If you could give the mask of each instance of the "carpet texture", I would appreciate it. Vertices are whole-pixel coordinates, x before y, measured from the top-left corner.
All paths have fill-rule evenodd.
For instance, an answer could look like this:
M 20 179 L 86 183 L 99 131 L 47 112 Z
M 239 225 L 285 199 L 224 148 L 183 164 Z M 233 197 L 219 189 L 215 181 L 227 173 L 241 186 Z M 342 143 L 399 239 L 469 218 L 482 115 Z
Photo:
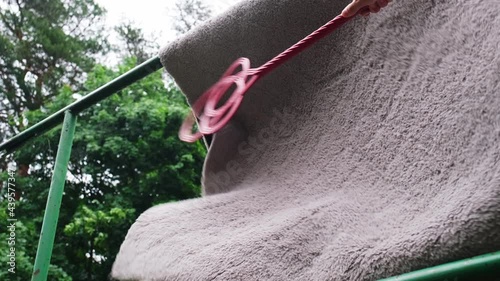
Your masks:
M 246 96 L 240 109 L 230 124 L 214 137 L 203 171 L 204 198 L 156 206 L 143 213 L 130 229 L 114 264 L 112 277 L 126 280 L 373 280 L 481 254 L 500 250 L 500 0 L 406 0 L 395 1 L 381 13 L 355 19 L 256 84 Z M 161 51 L 162 62 L 192 103 L 214 82 L 237 57 L 249 57 L 253 66 L 259 66 L 337 15 L 348 4 L 348 0 L 248 0 L 176 41 Z

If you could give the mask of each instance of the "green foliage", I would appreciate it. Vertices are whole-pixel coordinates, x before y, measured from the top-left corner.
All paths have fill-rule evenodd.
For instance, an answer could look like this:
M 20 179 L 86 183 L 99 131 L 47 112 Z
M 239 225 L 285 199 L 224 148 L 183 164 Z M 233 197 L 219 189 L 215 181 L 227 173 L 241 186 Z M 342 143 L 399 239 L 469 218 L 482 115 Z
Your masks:
M 177 132 L 182 120 L 189 110 L 178 88 L 162 80 L 161 72 L 156 72 L 85 111 L 78 118 L 77 127 L 55 240 L 48 280 L 107 280 L 116 254 L 130 226 L 141 213 L 153 205 L 200 196 L 200 178 L 202 163 L 206 152 L 202 143 L 188 144 L 179 141 Z M 118 50 L 124 61 L 115 69 L 95 64 L 96 55 L 107 54 L 109 49 L 102 23 L 105 11 L 92 0 L 7 0 L 0 4 L 0 102 L 0 142 L 15 133 L 38 122 L 72 102 L 77 98 L 101 86 L 147 58 L 155 45 L 144 38 L 141 30 L 128 24 L 116 28 L 126 48 Z M 20 172 L 15 176 L 16 187 L 15 232 L 16 273 L 12 274 L 5 270 L 0 271 L 0 280 L 30 280 L 59 139 L 60 128 L 55 128 L 32 140 L 7 158 L 0 154 L 0 229 L 7 229 L 10 223 L 7 219 L 7 184 L 9 176 L 5 170 L 8 161 L 17 163 Z M 179 6 L 184 16 L 180 20 L 188 29 L 209 15 L 198 1 L 188 0 L 186 6 Z M 5 266 L 9 260 L 9 232 L 0 232 L 0 263 Z
M 34 231 L 35 229 L 32 222 L 26 220 L 26 222 L 19 221 L 15 222 L 15 239 L 9 241 L 12 243 L 8 243 L 11 231 L 7 231 L 0 233 L 0 238 L 2 242 L 0 249 L 2 253 L 0 256 L 0 262 L 3 266 L 0 272 L 0 280 L 30 280 L 33 268 L 34 259 L 32 255 L 33 250 L 36 249 L 36 242 L 32 238 L 36 236 Z M 49 268 L 49 276 L 51 276 L 52 280 L 71 281 L 71 277 L 59 266 L 51 265 Z M 10 224 L 8 218 L 7 212 L 1 210 L 0 214 L 0 225 L 1 229 L 6 230 Z M 10 254 L 9 248 L 15 248 L 15 273 L 11 273 L 6 270 L 9 268 L 10 257 L 7 255 Z M 3 210 L 7 210 L 7 201 L 0 201 L 0 208 Z M 16 205 L 19 207 L 19 203 Z
M 94 65 L 94 57 L 106 49 L 107 43 L 101 34 L 103 27 L 100 21 L 105 11 L 92 0 L 10 0 L 0 7 L 0 99 L 8 103 L 0 103 L 0 122 L 2 130 L 13 132 L 23 129 L 27 122 L 23 115 L 23 110 L 35 110 L 41 108 L 44 104 L 53 99 L 63 85 L 70 85 L 74 89 L 78 89 L 82 81 L 82 74 L 91 70 Z
M 116 207 L 108 209 L 97 202 L 97 210 L 93 210 L 84 205 L 80 205 L 71 222 L 65 226 L 64 233 L 67 239 L 71 241 L 71 253 L 77 261 L 85 262 L 81 264 L 70 264 L 67 266 L 68 272 L 74 272 L 73 277 L 76 280 L 100 280 L 109 274 L 109 270 L 114 259 L 110 258 L 109 253 L 116 252 L 119 243 L 113 237 L 117 236 L 122 237 L 136 217 L 134 209 L 123 209 Z
M 192 198 L 200 195 L 200 178 L 202 163 L 205 156 L 205 149 L 201 142 L 194 144 L 182 143 L 176 135 L 184 117 L 189 110 L 179 90 L 171 85 L 165 85 L 160 72 L 156 72 L 83 112 L 79 115 L 70 164 L 68 180 L 66 184 L 51 265 L 49 280 L 107 280 L 116 254 L 130 226 L 143 211 L 156 204 Z M 19 265 L 23 267 L 13 280 L 28 280 L 33 263 L 53 166 L 59 135 L 59 129 L 54 129 L 35 139 L 15 152 L 14 159 L 19 163 L 30 163 L 30 176 L 17 178 L 17 189 L 22 195 L 16 211 L 16 217 L 26 229 L 18 231 L 25 240 L 20 247 Z M 84 85 L 86 89 L 95 89 L 136 65 L 136 59 L 127 59 L 115 70 L 99 65 L 90 72 Z M 28 112 L 25 117 L 34 123 L 74 100 L 72 89 L 63 86 L 58 92 L 57 97 L 43 109 Z M 0 252 L 6 252 L 6 243 L 0 243 Z

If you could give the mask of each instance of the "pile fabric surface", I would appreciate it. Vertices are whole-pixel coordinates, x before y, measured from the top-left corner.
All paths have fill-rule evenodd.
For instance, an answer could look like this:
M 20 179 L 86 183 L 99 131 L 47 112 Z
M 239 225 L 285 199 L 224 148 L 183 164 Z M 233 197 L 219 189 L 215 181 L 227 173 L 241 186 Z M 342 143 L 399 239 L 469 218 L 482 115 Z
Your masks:
M 123 280 L 374 280 L 481 254 L 500 250 L 500 0 L 406 0 L 393 2 L 379 14 L 356 18 L 261 80 L 247 93 L 239 110 L 228 126 L 214 136 L 203 170 L 204 197 L 196 199 L 153 207 L 142 214 L 129 231 L 114 264 L 112 277 Z M 164 48 L 161 53 L 162 62 L 192 103 L 215 82 L 237 57 L 248 57 L 256 68 L 340 13 L 349 0 L 248 0 Z

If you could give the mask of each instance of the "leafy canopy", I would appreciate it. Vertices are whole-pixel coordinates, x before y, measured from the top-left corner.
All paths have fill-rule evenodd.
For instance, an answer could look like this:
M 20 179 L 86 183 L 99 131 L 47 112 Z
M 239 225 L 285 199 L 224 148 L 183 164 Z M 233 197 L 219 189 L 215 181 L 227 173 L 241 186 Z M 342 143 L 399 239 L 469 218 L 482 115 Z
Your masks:
M 130 226 L 141 213 L 153 205 L 196 197 L 200 195 L 200 178 L 202 163 L 205 156 L 205 148 L 201 142 L 194 144 L 182 143 L 177 136 L 177 131 L 185 115 L 189 110 L 179 90 L 171 85 L 165 85 L 160 72 L 156 72 L 83 112 L 79 115 L 70 164 L 68 180 L 65 189 L 52 260 L 51 280 L 66 280 L 55 276 L 71 276 L 72 280 L 106 280 L 117 252 Z M 30 276 L 38 237 L 41 226 L 60 129 L 54 129 L 16 151 L 14 159 L 22 163 L 30 163 L 30 177 L 19 177 L 17 188 L 22 195 L 16 211 L 17 218 L 26 228 L 25 234 L 26 243 L 19 243 L 24 255 L 18 257 L 19 263 L 26 265 L 18 269 L 24 271 L 18 276 Z M 85 88 L 94 89 L 136 65 L 135 59 L 127 59 L 116 71 L 101 65 L 96 66 L 88 75 Z M 73 101 L 74 94 L 70 88 L 63 87 L 53 102 L 45 106 L 50 113 Z M 36 110 L 28 113 L 26 117 L 36 123 L 49 113 Z M 5 251 L 6 243 L 0 243 L 0 251 Z M 15 280 L 28 280 L 20 277 Z
M 21 130 L 27 125 L 27 120 L 23 118 L 23 111 L 28 110 L 37 110 L 57 95 L 60 88 L 66 85 L 75 90 L 79 88 L 83 81 L 83 74 L 91 70 L 95 62 L 95 56 L 101 53 L 107 49 L 106 37 L 101 36 L 103 29 L 102 20 L 105 11 L 92 0 L 8 0 L 6 4 L 0 6 L 0 100 L 4 101 L 0 105 L 0 129 L 8 131 L 12 134 Z

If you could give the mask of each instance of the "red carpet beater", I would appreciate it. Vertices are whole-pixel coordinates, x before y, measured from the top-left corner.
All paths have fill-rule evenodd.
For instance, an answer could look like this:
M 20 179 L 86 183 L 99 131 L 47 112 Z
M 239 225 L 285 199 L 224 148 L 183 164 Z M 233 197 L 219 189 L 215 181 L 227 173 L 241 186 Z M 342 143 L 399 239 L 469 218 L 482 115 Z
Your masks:
M 239 58 L 230 66 L 222 76 L 219 81 L 206 91 L 195 103 L 192 107 L 195 115 L 190 114 L 184 121 L 180 129 L 179 134 L 180 139 L 186 142 L 194 142 L 202 137 L 203 135 L 214 134 L 227 124 L 240 105 L 244 95 L 251 86 L 264 76 L 285 62 L 312 45 L 359 14 L 366 12 L 369 9 L 365 8 L 360 10 L 357 14 L 351 17 L 344 17 L 339 15 L 294 45 L 258 68 L 250 68 L 250 60 L 247 58 Z M 236 88 L 225 104 L 217 108 L 216 107 L 218 103 L 226 92 L 234 83 Z M 198 132 L 192 133 L 196 115 L 199 119 L 198 125 L 199 129 Z M 233 72 L 240 67 L 242 68 L 238 73 Z

